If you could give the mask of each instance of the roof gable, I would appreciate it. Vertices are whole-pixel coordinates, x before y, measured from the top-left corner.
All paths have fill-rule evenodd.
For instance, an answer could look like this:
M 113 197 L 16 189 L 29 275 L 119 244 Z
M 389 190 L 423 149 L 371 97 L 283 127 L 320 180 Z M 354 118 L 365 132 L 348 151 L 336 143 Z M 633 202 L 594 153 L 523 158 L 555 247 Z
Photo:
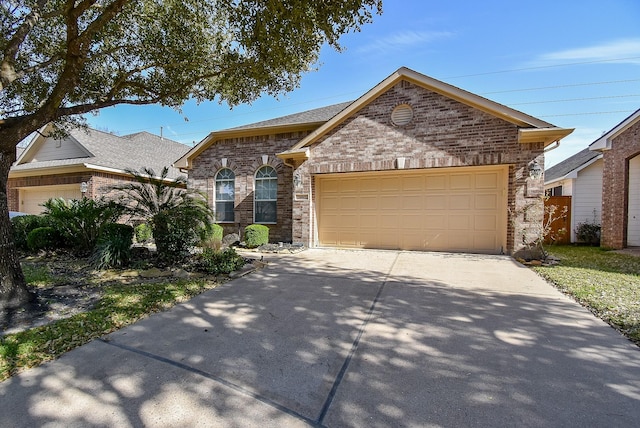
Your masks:
M 596 160 L 603 156 L 599 153 L 591 151 L 588 147 L 584 149 L 550 168 L 545 171 L 544 180 L 546 184 L 562 179 L 569 178 L 573 178 L 571 176 L 588 166 Z
M 12 174 L 35 174 L 39 171 L 61 169 L 74 167 L 83 169 L 102 170 L 120 174 L 125 173 L 129 169 L 138 170 L 143 167 L 149 167 L 159 174 L 164 166 L 169 167 L 169 178 L 174 179 L 180 175 L 180 171 L 171 166 L 172 162 L 188 150 L 188 146 L 146 132 L 128 135 L 122 137 L 93 129 L 72 129 L 66 139 L 62 140 L 72 142 L 83 149 L 87 155 L 82 157 L 75 157 L 79 152 L 69 151 L 70 155 L 65 157 L 61 156 L 46 158 L 32 156 L 40 152 L 40 147 L 46 147 L 50 139 L 55 145 L 55 140 L 45 137 L 48 128 L 45 128 L 32 140 L 11 170 Z
M 640 121 L 640 109 L 639 109 L 633 113 L 609 131 L 604 134 L 599 138 L 589 145 L 589 149 L 595 151 L 610 150 L 611 148 L 612 140 L 639 121 Z
M 425 89 L 429 90 L 480 110 L 523 128 L 520 133 L 521 142 L 542 142 L 546 145 L 558 140 L 571 133 L 574 129 L 562 129 L 539 119 L 464 90 L 432 78 L 403 66 L 321 126 L 290 149 L 290 152 L 296 152 L 314 142 L 340 124 L 356 112 L 401 81 L 405 80 Z
M 20 158 L 17 164 L 68 159 L 89 158 L 93 156 L 84 146 L 71 136 L 61 139 L 57 139 L 50 137 L 40 136 L 36 143 L 26 148 L 24 154 Z

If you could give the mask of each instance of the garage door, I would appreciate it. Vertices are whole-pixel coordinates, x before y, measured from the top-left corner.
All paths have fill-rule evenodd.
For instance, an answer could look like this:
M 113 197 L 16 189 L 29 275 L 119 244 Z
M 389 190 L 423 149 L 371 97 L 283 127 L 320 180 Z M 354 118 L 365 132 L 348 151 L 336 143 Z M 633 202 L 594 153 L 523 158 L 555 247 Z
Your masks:
M 478 252 L 487 253 L 500 253 L 506 245 L 506 224 L 507 206 L 506 199 L 507 167 L 474 167 L 388 172 L 380 173 L 335 174 L 317 177 L 317 203 L 318 237 L 320 245 L 341 247 Z
M 30 188 L 22 188 L 19 190 L 20 194 L 20 206 L 19 211 L 31 214 L 40 214 L 45 209 L 40 205 L 52 198 L 57 198 L 61 197 L 65 199 L 80 199 L 82 196 L 80 189 L 80 184 L 72 184 L 70 185 L 42 186 Z
M 627 240 L 627 246 L 640 246 L 640 156 L 636 156 L 629 161 L 628 209 Z

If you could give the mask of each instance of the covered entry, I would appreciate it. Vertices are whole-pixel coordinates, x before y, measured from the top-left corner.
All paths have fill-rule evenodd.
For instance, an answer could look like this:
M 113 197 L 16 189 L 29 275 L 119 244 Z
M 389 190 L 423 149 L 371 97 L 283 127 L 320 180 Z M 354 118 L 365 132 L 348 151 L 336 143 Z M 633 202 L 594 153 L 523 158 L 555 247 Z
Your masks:
M 316 207 L 318 240 L 321 246 L 418 250 L 461 251 L 489 253 L 500 253 L 506 248 L 507 214 L 507 166 L 497 167 L 478 167 L 442 168 L 437 169 L 340 174 L 316 175 Z

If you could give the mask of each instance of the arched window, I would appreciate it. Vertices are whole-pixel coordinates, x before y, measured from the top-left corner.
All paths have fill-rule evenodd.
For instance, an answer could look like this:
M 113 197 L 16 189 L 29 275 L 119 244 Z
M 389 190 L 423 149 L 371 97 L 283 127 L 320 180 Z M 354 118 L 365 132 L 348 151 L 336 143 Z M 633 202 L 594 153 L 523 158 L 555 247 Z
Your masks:
M 235 185 L 235 174 L 230 168 L 223 168 L 216 173 L 215 184 L 215 214 L 217 222 L 234 222 L 234 207 Z
M 255 180 L 254 205 L 254 223 L 276 223 L 277 217 L 277 174 L 275 169 L 271 166 L 265 165 L 258 169 L 256 173 Z

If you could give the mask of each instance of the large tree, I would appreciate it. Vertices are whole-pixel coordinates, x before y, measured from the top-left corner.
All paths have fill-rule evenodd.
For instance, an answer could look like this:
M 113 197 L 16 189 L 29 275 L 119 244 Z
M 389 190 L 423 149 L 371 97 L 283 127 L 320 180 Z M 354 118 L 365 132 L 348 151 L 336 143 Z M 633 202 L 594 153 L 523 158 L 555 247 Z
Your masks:
M 6 189 L 9 170 L 15 160 L 16 144 L 49 122 L 62 127 L 82 123 L 82 114 L 118 104 L 159 104 L 178 108 L 186 99 L 215 100 L 233 105 L 254 100 L 264 94 L 276 95 L 294 89 L 298 84 L 302 73 L 313 68 L 324 43 L 340 49 L 338 38 L 345 33 L 359 30 L 362 25 L 371 21 L 373 14 L 381 12 L 382 0 L 61 0 L 0 0 L 0 24 L 3 36 L 0 42 L 0 306 L 9 307 L 25 304 L 30 299 L 11 237 Z

